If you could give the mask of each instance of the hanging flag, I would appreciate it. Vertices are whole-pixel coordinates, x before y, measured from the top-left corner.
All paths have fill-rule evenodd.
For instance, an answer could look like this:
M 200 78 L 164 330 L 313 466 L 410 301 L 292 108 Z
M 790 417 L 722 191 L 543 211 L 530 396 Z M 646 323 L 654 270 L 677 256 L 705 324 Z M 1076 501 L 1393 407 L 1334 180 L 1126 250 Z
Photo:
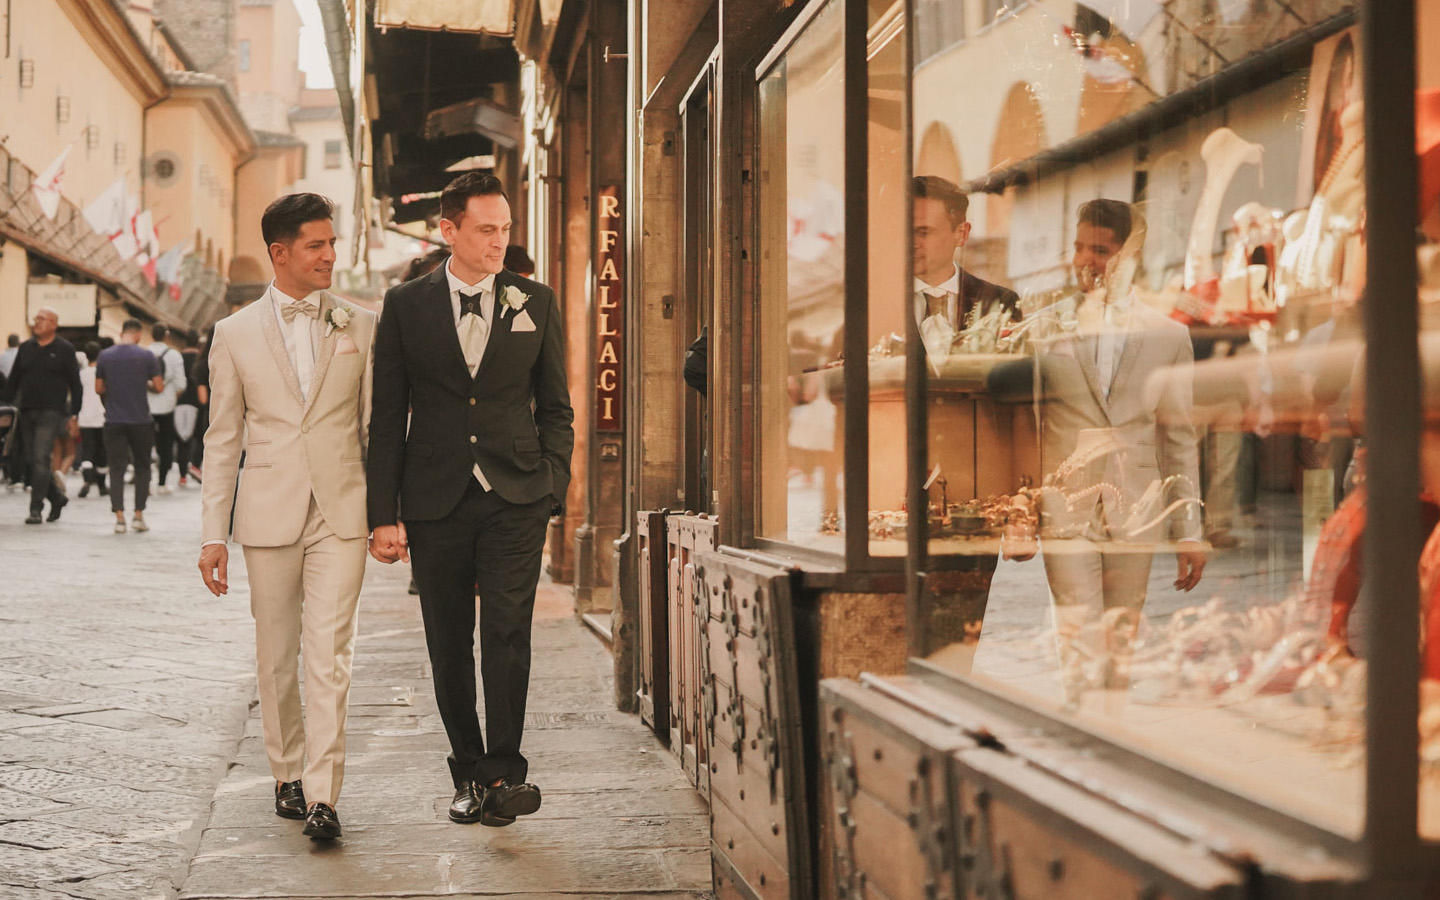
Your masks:
M 160 256 L 156 262 L 155 269 L 157 277 L 168 285 L 168 292 L 172 301 L 179 302 L 181 295 L 181 267 L 188 250 L 187 244 L 183 243 L 177 244 Z
M 144 210 L 137 213 L 133 220 L 133 234 L 138 248 L 136 258 L 148 282 L 153 288 L 156 284 L 156 266 L 159 253 L 159 241 L 158 232 L 153 223 L 153 218 L 149 210 Z
M 71 148 L 67 146 L 45 170 L 37 175 L 32 185 L 37 200 L 46 216 L 53 220 L 56 216 L 61 198 L 61 185 L 64 174 L 64 165 Z
M 96 233 L 111 239 L 127 227 L 125 202 L 126 196 L 124 178 L 117 180 L 85 207 L 83 211 L 84 216 Z
M 137 237 L 136 228 L 136 219 L 139 214 L 139 201 L 137 197 L 127 194 L 123 202 L 123 209 L 121 227 L 114 233 L 109 236 L 112 243 L 123 260 L 129 260 L 136 256 L 140 249 L 140 243 Z

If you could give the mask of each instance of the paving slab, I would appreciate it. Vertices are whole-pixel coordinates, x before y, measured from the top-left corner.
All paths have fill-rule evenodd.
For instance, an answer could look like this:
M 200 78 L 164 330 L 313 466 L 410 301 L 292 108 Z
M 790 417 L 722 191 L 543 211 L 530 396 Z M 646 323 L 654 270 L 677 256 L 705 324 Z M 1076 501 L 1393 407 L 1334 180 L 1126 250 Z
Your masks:
M 240 898 L 523 897 L 527 900 L 648 898 L 691 900 L 709 897 L 708 809 L 668 753 L 637 718 L 614 710 L 612 662 L 598 640 L 575 619 L 567 590 L 542 582 L 525 744 L 531 776 L 545 795 L 541 811 L 506 828 L 451 824 L 445 816 L 453 791 L 445 761 L 449 746 L 436 710 L 416 598 L 404 593 L 409 574 L 402 567 L 369 566 L 362 602 L 347 739 L 347 770 L 338 810 L 346 834 L 331 846 L 305 840 L 299 823 L 277 818 L 256 709 L 224 778 L 217 787 L 197 851 L 180 889 L 185 900 L 236 900 Z

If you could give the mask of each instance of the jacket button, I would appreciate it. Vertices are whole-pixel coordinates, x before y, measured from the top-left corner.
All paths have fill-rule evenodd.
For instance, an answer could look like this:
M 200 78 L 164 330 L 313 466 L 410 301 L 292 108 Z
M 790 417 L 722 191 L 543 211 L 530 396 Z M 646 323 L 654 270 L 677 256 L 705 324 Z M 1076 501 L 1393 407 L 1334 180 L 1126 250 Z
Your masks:
M 470 436 L 469 441 L 470 439 L 470 443 L 474 444 L 478 441 L 476 436 Z
M 302 433 L 308 433 L 310 429 L 309 428 L 308 424 L 302 426 Z
M 469 401 L 469 405 L 474 406 L 476 405 L 476 399 L 474 398 L 470 398 Z

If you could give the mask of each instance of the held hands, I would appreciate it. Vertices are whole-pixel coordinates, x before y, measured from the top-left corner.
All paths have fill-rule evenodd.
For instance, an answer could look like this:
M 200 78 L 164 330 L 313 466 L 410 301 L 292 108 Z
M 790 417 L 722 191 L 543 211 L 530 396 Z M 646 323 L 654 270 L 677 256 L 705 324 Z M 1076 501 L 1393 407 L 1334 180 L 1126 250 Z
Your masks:
M 398 522 L 394 525 L 377 526 L 370 535 L 370 553 L 377 561 L 387 564 L 391 564 L 397 561 L 409 562 L 408 541 L 403 523 Z
M 1182 541 L 1177 546 L 1176 554 L 1177 568 L 1177 576 L 1173 587 L 1178 591 L 1188 592 L 1199 584 L 1207 561 L 1207 552 L 1204 544 L 1197 541 Z
M 228 593 L 228 547 L 224 544 L 212 544 L 202 548 L 198 565 L 206 587 L 217 597 Z

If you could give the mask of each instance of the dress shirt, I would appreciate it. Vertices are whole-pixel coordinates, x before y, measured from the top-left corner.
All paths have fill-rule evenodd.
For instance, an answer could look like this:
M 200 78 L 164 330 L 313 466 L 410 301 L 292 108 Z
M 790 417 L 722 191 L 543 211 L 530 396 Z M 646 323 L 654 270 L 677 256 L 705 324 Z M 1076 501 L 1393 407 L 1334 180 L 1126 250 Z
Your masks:
M 445 262 L 445 272 L 448 283 L 453 319 L 458 330 L 461 324 L 461 292 L 472 296 L 478 289 L 483 319 L 486 325 L 479 343 L 476 366 L 483 355 L 485 347 L 488 342 L 489 325 L 494 319 L 494 274 L 490 274 L 473 284 L 467 284 L 454 274 L 451 268 L 451 259 Z M 475 478 L 487 492 L 493 488 L 477 462 L 472 469 Z M 462 352 L 465 346 L 462 339 Z
M 318 316 L 313 319 L 305 315 L 296 315 L 290 323 L 285 322 L 282 307 L 298 301 L 277 288 L 272 281 L 269 292 L 275 315 L 289 359 L 298 379 L 302 395 L 307 401 L 313 377 L 314 363 L 317 354 L 320 322 Z M 304 299 L 320 309 L 321 292 L 317 290 Z
M 958 323 L 958 301 L 960 289 L 960 271 L 957 264 L 950 278 L 939 285 L 930 285 L 918 278 L 914 278 L 914 309 L 917 323 L 923 322 L 927 317 L 927 297 L 945 297 L 946 320 L 958 331 L 964 323 Z
M 1113 386 L 1114 377 L 1124 350 L 1131 323 L 1131 314 L 1134 301 L 1133 293 L 1105 305 L 1099 311 L 1099 319 L 1097 323 L 1096 362 L 1098 381 L 1107 398 Z

